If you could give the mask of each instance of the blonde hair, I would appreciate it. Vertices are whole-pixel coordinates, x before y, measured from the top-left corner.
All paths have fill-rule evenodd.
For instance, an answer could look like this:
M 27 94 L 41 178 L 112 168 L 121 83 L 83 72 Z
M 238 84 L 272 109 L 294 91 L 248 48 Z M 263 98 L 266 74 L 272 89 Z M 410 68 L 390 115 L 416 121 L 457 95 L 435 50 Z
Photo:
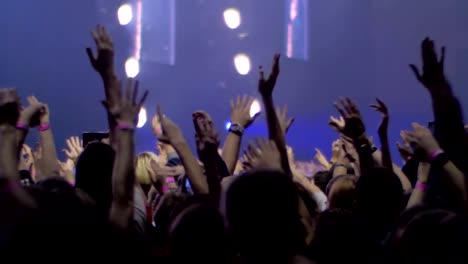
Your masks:
M 139 154 L 138 154 L 135 161 L 135 172 L 137 183 L 145 185 L 148 185 L 152 183 L 151 178 L 151 176 L 155 174 L 155 173 L 152 168 L 151 163 L 153 161 L 159 163 L 159 159 L 157 155 L 151 152 L 143 152 Z

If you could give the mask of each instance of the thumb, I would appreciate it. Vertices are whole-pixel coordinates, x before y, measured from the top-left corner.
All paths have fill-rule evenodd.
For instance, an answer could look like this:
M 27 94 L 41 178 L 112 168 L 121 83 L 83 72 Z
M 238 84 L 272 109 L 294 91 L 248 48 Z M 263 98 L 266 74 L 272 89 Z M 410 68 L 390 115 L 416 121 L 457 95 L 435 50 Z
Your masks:
M 86 47 L 86 52 L 89 60 L 92 66 L 96 69 L 96 60 L 93 53 L 92 49 L 88 47 L 87 49 Z

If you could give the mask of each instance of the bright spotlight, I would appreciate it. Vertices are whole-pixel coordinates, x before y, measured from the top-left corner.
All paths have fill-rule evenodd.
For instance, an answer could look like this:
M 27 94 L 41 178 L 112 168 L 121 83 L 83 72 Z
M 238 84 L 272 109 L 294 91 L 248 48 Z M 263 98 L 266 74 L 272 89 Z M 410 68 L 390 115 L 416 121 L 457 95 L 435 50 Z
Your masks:
M 140 68 L 139 62 L 136 58 L 132 57 L 129 57 L 125 63 L 125 68 L 126 74 L 128 78 L 134 78 L 139 74 Z
M 250 112 L 250 116 L 253 117 L 257 114 L 261 112 L 261 105 L 259 101 L 258 100 L 254 100 L 252 104 L 251 103 Z
M 132 7 L 130 4 L 124 4 L 120 6 L 117 12 L 117 14 L 120 25 L 125 25 L 129 24 L 132 20 L 133 16 L 133 12 Z
M 225 124 L 226 131 L 227 130 L 229 130 L 231 126 L 231 122 L 229 121 L 228 120 Z
M 226 25 L 231 29 L 235 29 L 240 26 L 241 22 L 241 16 L 239 10 L 234 8 L 229 8 L 225 10 L 223 14 Z
M 237 54 L 234 58 L 234 64 L 236 68 L 236 69 L 240 75 L 247 75 L 250 71 L 251 67 L 250 58 L 245 54 Z
M 142 107 L 140 110 L 139 114 L 138 115 L 138 119 L 137 128 L 142 128 L 145 124 L 147 121 L 147 112 L 145 108 L 146 107 Z

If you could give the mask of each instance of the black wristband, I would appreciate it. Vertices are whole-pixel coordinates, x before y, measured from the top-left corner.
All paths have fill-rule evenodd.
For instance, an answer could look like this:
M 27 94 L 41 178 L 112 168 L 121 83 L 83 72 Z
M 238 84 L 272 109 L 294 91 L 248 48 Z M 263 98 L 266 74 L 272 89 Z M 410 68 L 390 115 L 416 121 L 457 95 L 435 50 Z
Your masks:
M 444 152 L 442 152 L 439 154 L 431 160 L 431 166 L 432 166 L 436 167 L 441 168 L 450 161 L 448 155 Z

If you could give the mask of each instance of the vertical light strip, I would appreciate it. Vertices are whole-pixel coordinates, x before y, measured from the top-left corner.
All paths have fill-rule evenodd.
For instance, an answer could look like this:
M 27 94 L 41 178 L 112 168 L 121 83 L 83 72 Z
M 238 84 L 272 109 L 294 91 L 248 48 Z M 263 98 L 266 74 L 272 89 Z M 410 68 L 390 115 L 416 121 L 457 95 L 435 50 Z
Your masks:
M 170 0 L 170 23 L 169 21 L 170 27 L 170 33 L 169 31 L 170 37 L 169 35 L 170 40 L 169 47 L 169 64 L 174 66 L 175 62 L 175 49 L 176 51 L 175 42 L 175 22 L 176 24 L 175 17 L 176 13 L 175 0 Z
M 141 48 L 142 28 L 142 0 L 137 0 L 136 7 L 136 21 L 135 26 L 136 24 L 135 37 L 135 52 L 134 57 L 138 60 L 140 60 L 141 52 Z

